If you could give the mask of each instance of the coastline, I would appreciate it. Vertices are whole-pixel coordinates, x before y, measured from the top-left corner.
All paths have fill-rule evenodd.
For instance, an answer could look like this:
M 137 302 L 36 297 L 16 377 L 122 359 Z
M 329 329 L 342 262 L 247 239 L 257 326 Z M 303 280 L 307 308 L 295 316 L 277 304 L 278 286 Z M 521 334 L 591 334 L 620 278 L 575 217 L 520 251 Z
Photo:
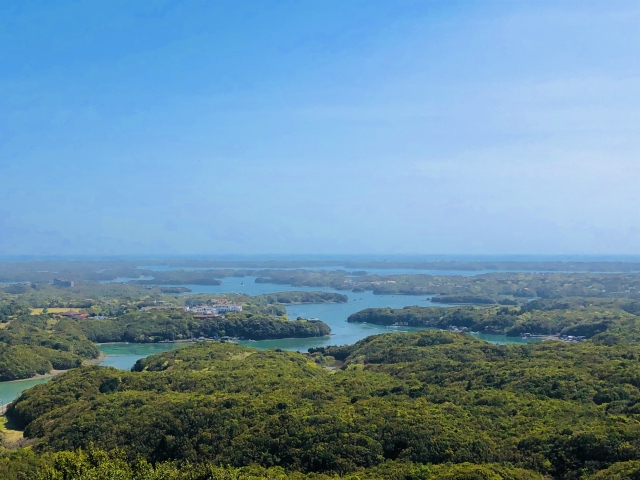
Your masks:
M 20 382 L 50 378 L 61 374 L 69 370 L 52 370 L 46 374 L 37 374 L 31 377 L 27 378 L 13 380 L 9 380 L 0 382 L 0 386 L 1 384 L 8 383 Z
M 37 374 L 31 377 L 27 378 L 13 380 L 9 380 L 0 382 L 0 386 L 4 383 L 16 382 L 20 382 L 50 378 L 51 378 L 71 370 L 73 369 L 62 370 L 58 370 L 54 369 L 45 374 Z M 101 351 L 97 358 L 93 359 L 84 360 L 81 365 L 97 365 L 101 363 L 107 356 Z
M 99 355 L 97 358 L 84 360 L 81 365 L 98 365 L 107 357 L 104 353 L 100 351 Z
M 99 346 L 106 345 L 147 345 L 168 344 L 191 343 L 196 343 L 189 339 L 187 340 L 175 340 L 169 341 L 147 342 L 109 342 L 95 343 Z M 105 356 L 101 351 L 101 357 Z M 103 358 L 99 360 L 101 362 Z M 94 361 L 99 359 L 94 359 Z

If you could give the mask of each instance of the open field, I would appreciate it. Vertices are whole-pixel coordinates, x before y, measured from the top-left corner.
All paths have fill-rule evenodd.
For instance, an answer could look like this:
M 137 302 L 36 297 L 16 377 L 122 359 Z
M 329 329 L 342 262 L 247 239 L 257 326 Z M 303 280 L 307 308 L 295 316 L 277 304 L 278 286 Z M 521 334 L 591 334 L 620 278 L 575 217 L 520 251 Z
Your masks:
M 4 415 L 4 410 L 6 409 L 6 405 L 3 405 L 0 418 L 0 436 L 4 445 L 13 444 L 23 439 L 23 433 L 22 431 L 11 428 L 12 426 L 7 424 L 8 422 L 7 418 Z
M 79 313 L 77 309 L 75 309 L 67 307 L 57 308 L 58 307 L 47 308 L 48 313 L 61 313 L 69 311 Z M 31 315 L 38 315 L 42 314 L 44 309 L 42 308 L 32 308 L 31 311 Z

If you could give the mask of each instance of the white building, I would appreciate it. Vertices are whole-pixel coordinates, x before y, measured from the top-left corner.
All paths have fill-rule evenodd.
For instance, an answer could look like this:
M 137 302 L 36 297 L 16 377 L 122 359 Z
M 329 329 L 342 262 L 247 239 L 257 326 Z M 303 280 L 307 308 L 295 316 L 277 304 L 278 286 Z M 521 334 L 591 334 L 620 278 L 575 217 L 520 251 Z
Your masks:
M 237 312 L 241 312 L 242 311 L 242 307 L 241 305 L 229 304 L 224 304 L 222 305 L 218 305 L 214 307 L 217 311 L 217 313 Z
M 191 312 L 196 313 L 207 315 L 214 315 L 231 312 L 242 312 L 242 306 L 233 304 L 225 304 L 221 305 L 209 306 L 207 305 L 191 307 L 187 307 L 186 310 Z

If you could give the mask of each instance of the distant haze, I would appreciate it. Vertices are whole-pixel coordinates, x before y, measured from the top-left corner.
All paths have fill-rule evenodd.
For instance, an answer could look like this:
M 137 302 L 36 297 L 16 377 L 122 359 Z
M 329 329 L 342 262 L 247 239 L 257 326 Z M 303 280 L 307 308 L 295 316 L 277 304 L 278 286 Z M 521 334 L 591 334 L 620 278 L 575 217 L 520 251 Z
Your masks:
M 0 255 L 305 254 L 640 254 L 640 4 L 636 1 L 594 2 L 574 1 L 467 2 L 463 1 L 177 2 L 172 1 L 26 2 L 9 0 L 0 3 L 0 244 Z

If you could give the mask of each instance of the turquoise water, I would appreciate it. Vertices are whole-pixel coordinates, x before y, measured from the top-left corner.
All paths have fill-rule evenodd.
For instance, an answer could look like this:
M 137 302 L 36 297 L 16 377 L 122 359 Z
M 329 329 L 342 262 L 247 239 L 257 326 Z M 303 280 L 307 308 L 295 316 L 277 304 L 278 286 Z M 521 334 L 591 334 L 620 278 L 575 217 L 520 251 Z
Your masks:
M 401 308 L 414 305 L 423 306 L 433 305 L 426 296 L 390 295 L 375 295 L 370 291 L 355 293 L 347 291 L 343 293 L 349 297 L 349 302 L 343 303 L 292 305 L 287 307 L 287 312 L 290 319 L 301 318 L 319 318 L 331 327 L 332 335 L 318 338 L 269 340 L 261 341 L 242 341 L 241 344 L 260 349 L 279 349 L 305 351 L 312 347 L 351 344 L 365 337 L 382 333 L 415 331 L 420 329 L 405 327 L 394 327 L 369 324 L 347 323 L 347 316 L 366 308 Z M 189 343 L 173 344 L 169 343 L 149 344 L 130 344 L 102 344 L 99 349 L 107 355 L 101 365 L 129 370 L 139 358 L 189 345 Z M 304 287 L 292 287 L 280 285 L 255 283 L 253 277 L 238 278 L 231 277 L 224 279 L 224 284 L 219 286 L 181 285 L 192 289 L 194 293 L 246 293 L 250 295 L 288 291 L 316 291 L 337 292 L 326 288 Z M 40 379 L 0 383 L 0 398 L 6 403 L 16 398 L 22 391 L 49 379 Z M 478 334 L 477 337 L 493 343 L 502 344 L 528 342 L 518 337 L 508 337 L 501 335 L 492 335 Z
M 107 356 L 100 365 L 103 366 L 110 366 L 124 370 L 130 370 L 137 360 L 148 356 L 177 348 L 188 344 L 183 344 L 164 343 L 160 344 L 105 344 L 99 345 L 100 349 Z M 36 385 L 42 383 L 49 381 L 52 377 L 36 379 L 5 382 L 0 382 L 0 401 L 4 404 L 8 403 L 16 399 L 23 391 Z
M 100 351 L 105 354 L 106 358 L 101 362 L 100 366 L 109 366 L 124 370 L 130 370 L 138 359 L 180 347 L 189 343 L 165 343 L 143 344 L 135 344 L 129 343 L 127 344 L 99 344 Z
M 3 404 L 7 404 L 15 399 L 25 390 L 41 383 L 47 382 L 51 377 L 44 378 L 6 382 L 0 383 L 0 400 Z
M 290 320 L 298 317 L 309 318 L 317 318 L 328 324 L 332 330 L 332 335 L 326 337 L 297 339 L 293 338 L 285 339 L 257 341 L 239 341 L 240 344 L 260 349 L 279 349 L 305 351 L 309 348 L 321 346 L 351 344 L 365 337 L 382 333 L 415 331 L 421 329 L 408 327 L 394 327 L 369 324 L 349 323 L 346 320 L 349 315 L 366 308 L 384 307 L 399 308 L 411 305 L 427 306 L 432 304 L 426 297 L 401 295 L 385 296 L 375 295 L 371 292 L 353 293 L 348 291 L 350 299 L 348 303 L 311 304 L 287 306 L 287 310 Z M 181 347 L 189 344 L 168 344 L 103 344 L 99 349 L 108 356 L 101 365 L 113 366 L 122 369 L 130 369 L 138 359 L 153 354 Z M 518 337 L 508 337 L 501 335 L 478 334 L 477 337 L 496 344 L 525 343 L 533 340 L 524 340 Z M 283 290 L 268 289 L 275 286 L 268 284 L 250 284 L 257 287 L 263 293 L 270 293 Z M 241 279 L 234 278 L 232 283 L 225 283 L 226 293 L 234 285 L 239 288 Z M 319 290 L 313 288 L 301 290 Z M 207 287 L 208 291 L 213 287 Z
M 434 306 L 427 297 L 421 296 L 397 295 L 375 295 L 369 291 L 359 293 L 348 292 L 349 302 L 338 304 L 333 303 L 325 304 L 311 304 L 287 306 L 287 312 L 290 319 L 294 319 L 298 317 L 307 318 L 317 318 L 331 326 L 332 334 L 327 337 L 307 339 L 297 339 L 254 341 L 242 341 L 241 344 L 261 349 L 276 348 L 304 351 L 311 347 L 351 344 L 367 336 L 392 332 L 404 332 L 420 330 L 419 328 L 386 326 L 360 323 L 347 323 L 348 316 L 366 308 L 402 308 L 406 306 Z M 524 340 L 518 337 L 507 337 L 503 335 L 497 335 L 477 334 L 476 336 L 492 343 L 502 344 L 517 343 L 525 343 L 531 340 Z

